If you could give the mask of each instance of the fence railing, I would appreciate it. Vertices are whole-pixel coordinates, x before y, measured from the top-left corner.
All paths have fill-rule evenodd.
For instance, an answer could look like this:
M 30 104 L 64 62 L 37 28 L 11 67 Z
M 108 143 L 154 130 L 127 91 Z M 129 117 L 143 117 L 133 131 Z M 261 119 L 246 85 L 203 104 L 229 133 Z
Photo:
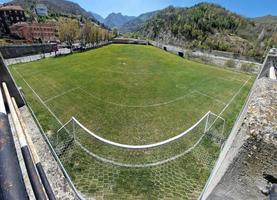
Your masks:
M 0 87 L 0 199 L 7 200 L 13 200 L 20 199 L 25 200 L 29 199 L 23 179 L 22 172 L 19 163 L 11 130 L 8 118 L 4 104 L 3 96 Z
M 258 79 L 265 77 L 267 72 L 268 72 L 270 64 L 271 64 L 268 59 L 269 56 L 267 55 L 260 70 L 260 71 L 255 80 L 243 106 L 236 120 L 229 136 L 224 147 L 222 149 L 218 158 L 211 174 L 201 194 L 198 199 L 199 200 L 204 200 L 208 198 L 208 197 L 212 192 L 216 185 L 220 180 L 222 178 L 223 172 L 219 176 L 218 174 L 220 170 L 224 171 L 224 168 L 221 168 L 223 164 L 227 165 L 229 164 L 224 163 L 225 158 L 226 159 L 228 152 L 236 137 L 238 131 L 247 113 L 248 106 L 251 100 L 251 97 L 257 84 Z M 228 162 L 232 162 L 229 159 Z
M 203 148 L 205 138 L 217 143 L 220 148 L 225 140 L 224 128 L 225 126 L 225 120 L 221 117 L 211 112 L 208 112 L 190 128 L 178 135 L 164 141 L 145 145 L 131 145 L 114 142 L 101 137 L 91 131 L 73 117 L 58 130 L 56 134 L 52 134 L 49 140 L 60 161 L 66 170 L 69 170 L 69 176 L 74 178 L 74 183 L 76 183 L 77 190 L 87 194 L 88 190 L 83 188 L 82 183 L 87 182 L 87 185 L 94 184 L 93 190 L 100 191 L 105 195 L 102 186 L 108 182 L 113 180 L 118 173 L 126 173 L 126 169 L 130 173 L 137 173 L 138 170 L 142 170 L 147 173 L 149 172 L 154 176 L 159 176 L 160 181 L 164 183 L 169 182 L 176 185 L 178 177 L 167 180 L 169 172 L 166 171 L 162 172 L 159 171 L 165 166 L 171 166 L 167 169 L 174 172 L 179 170 L 180 162 L 186 158 L 188 154 L 194 154 L 193 151 L 198 151 Z M 76 170 L 73 166 L 77 165 L 84 166 L 80 163 L 79 159 L 89 163 L 85 173 L 95 178 L 92 180 L 88 177 L 83 177 L 78 169 Z M 180 191 L 181 197 L 186 195 L 186 191 Z M 187 173 L 185 168 L 180 171 L 175 173 Z M 119 172 L 110 171 L 110 167 Z M 213 163 L 211 160 L 207 163 Z M 202 156 L 200 152 L 199 156 Z M 206 159 L 212 159 L 208 157 Z

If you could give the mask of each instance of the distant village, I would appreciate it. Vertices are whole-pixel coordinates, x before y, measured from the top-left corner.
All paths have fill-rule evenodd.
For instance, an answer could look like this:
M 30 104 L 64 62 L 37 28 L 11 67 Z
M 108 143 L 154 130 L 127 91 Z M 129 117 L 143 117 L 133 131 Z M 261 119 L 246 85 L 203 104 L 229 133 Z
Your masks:
M 29 20 L 26 16 L 24 9 L 21 6 L 17 5 L 3 4 L 5 5 L 0 5 L 0 38 L 6 38 L 12 43 L 19 41 L 26 43 L 38 43 L 56 41 L 59 39 L 57 34 L 58 30 L 57 23 L 54 21 L 49 21 L 40 23 L 35 20 Z M 48 11 L 47 7 L 43 4 L 37 4 L 33 10 L 34 14 L 41 17 L 48 15 Z
M 29 10 L 24 10 L 20 5 L 10 4 L 0 4 L 0 45 L 15 44 L 51 43 L 63 43 L 72 46 L 74 42 L 85 44 L 93 44 L 109 40 L 112 36 L 111 31 L 106 27 L 93 19 L 86 19 L 81 16 L 66 16 L 62 15 L 62 17 L 57 19 L 52 17 L 46 5 L 38 3 Z

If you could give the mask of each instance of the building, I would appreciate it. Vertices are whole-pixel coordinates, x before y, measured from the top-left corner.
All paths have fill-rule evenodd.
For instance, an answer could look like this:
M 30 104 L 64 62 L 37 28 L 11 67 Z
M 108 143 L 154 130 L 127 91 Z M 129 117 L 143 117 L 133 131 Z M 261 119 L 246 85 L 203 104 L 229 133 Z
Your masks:
M 14 24 L 20 22 L 26 22 L 26 17 L 23 8 L 19 6 L 15 5 L 4 5 L 0 7 L 0 35 L 6 35 L 10 34 L 10 32 L 9 27 Z
M 57 41 L 57 35 L 58 31 L 57 28 L 57 24 L 53 22 L 43 23 L 36 23 L 38 22 L 28 23 L 24 22 L 22 23 L 18 23 L 11 26 L 10 27 L 11 33 L 12 35 L 28 41 L 29 42 L 42 42 Z
M 38 16 L 47 16 L 48 15 L 48 11 L 47 7 L 43 4 L 37 4 L 35 8 L 35 11 Z

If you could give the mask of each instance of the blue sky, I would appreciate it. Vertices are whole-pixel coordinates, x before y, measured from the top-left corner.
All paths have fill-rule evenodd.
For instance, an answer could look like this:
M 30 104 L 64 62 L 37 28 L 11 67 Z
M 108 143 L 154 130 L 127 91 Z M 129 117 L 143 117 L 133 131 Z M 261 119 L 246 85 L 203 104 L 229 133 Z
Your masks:
M 89 11 L 92 11 L 106 17 L 109 13 L 114 12 L 120 12 L 125 15 L 137 16 L 142 13 L 155 10 L 164 8 L 170 5 L 185 7 L 191 6 L 195 4 L 204 1 L 198 0 L 71 0 L 78 3 L 84 8 Z M 211 2 L 219 4 L 231 10 L 244 16 L 251 17 L 261 16 L 266 15 L 277 15 L 277 0 L 203 0 L 206 2 Z M 0 3 L 7 2 L 7 0 L 0 0 Z

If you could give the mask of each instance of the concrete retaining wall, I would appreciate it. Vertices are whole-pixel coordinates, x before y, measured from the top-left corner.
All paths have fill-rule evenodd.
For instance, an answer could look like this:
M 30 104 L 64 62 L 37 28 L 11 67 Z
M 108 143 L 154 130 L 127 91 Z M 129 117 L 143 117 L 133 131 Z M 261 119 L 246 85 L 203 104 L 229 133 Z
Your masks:
M 277 67 L 277 56 L 275 55 L 268 54 L 268 56 L 267 56 L 263 65 L 263 68 L 259 76 L 259 78 L 266 77 L 268 77 L 268 73 L 271 66 Z
M 0 84 L 2 84 L 2 82 L 6 82 L 9 90 L 12 97 L 15 97 L 17 103 L 20 107 L 25 105 L 25 103 L 22 97 L 17 88 L 16 84 L 11 75 L 3 58 L 0 52 Z M 5 102 L 6 104 L 6 101 Z
M 120 39 L 115 39 L 111 42 L 114 44 L 136 44 L 143 45 L 147 45 L 149 44 L 148 41 L 142 40 L 129 39 L 119 38 Z
M 249 64 L 253 65 L 253 67 L 250 72 L 254 73 L 258 73 L 260 70 L 261 64 L 256 60 L 253 58 L 243 56 L 230 52 L 213 51 L 201 50 L 193 50 L 193 51 L 179 47 L 161 43 L 153 41 L 149 41 L 149 44 L 182 57 L 187 55 L 190 54 L 190 56 L 204 59 L 213 64 L 221 67 L 225 67 L 226 63 L 230 60 L 234 60 L 234 68 L 241 70 L 243 64 Z
M 224 177 L 226 172 L 233 162 L 235 158 L 239 156 L 239 153 L 242 146 L 245 145 L 245 140 L 248 136 L 244 134 L 241 134 L 242 130 L 252 128 L 252 125 L 245 128 L 245 121 L 247 118 L 252 119 L 253 109 L 249 109 L 249 105 L 257 99 L 257 95 L 252 95 L 256 93 L 257 88 L 261 87 L 262 83 L 263 82 L 267 83 L 266 80 L 260 81 L 262 78 L 266 79 L 269 68 L 273 62 L 277 64 L 277 57 L 268 55 L 265 60 L 263 64 L 262 68 L 251 90 L 248 98 L 238 118 L 237 119 L 225 145 L 220 154 L 217 162 L 208 181 L 200 199 L 203 200 L 210 199 L 211 195 L 216 196 L 217 194 L 216 188 L 220 182 L 224 182 Z M 264 95 L 259 95 L 263 98 L 258 100 L 258 106 L 261 101 L 274 104 L 273 102 Z M 265 120 L 261 120 L 258 122 L 254 122 L 258 125 L 264 124 Z M 260 118 L 264 118 L 265 114 L 261 113 Z M 259 110 L 262 111 L 266 109 L 262 108 Z M 254 113 L 256 116 L 258 112 L 255 111 Z M 263 131 L 268 131 L 268 129 L 264 129 Z M 272 123 L 276 123 L 276 121 L 272 121 Z M 254 133 L 258 131 L 254 129 Z M 225 199 L 221 195 L 221 199 Z M 276 87 L 276 82 L 274 82 L 274 83 Z M 262 93 L 265 90 L 261 90 Z M 267 114 L 270 112 L 264 112 Z M 255 116 L 254 119 L 258 119 Z M 253 182 L 248 185 L 253 184 Z M 265 126 L 267 125 L 266 121 Z
M 31 45 L 14 45 L 4 46 L 0 46 L 0 51 L 5 59 L 21 57 L 29 55 L 39 54 L 52 52 L 54 47 L 54 45 L 52 44 L 33 44 Z

